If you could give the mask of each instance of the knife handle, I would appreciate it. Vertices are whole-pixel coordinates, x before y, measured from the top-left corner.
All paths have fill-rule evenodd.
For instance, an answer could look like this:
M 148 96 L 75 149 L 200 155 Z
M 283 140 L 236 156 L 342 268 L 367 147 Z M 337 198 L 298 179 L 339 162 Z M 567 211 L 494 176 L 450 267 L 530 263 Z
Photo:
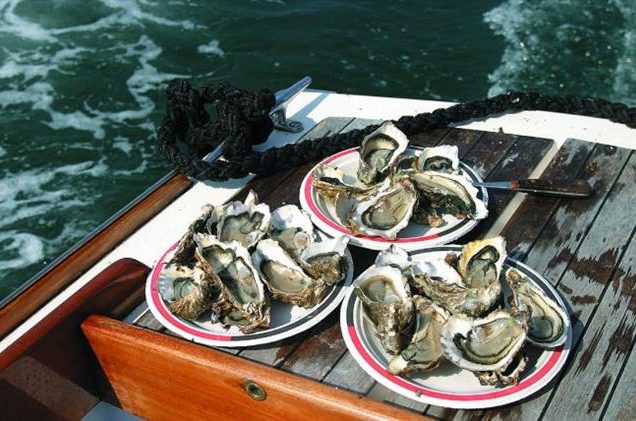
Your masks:
M 570 180 L 553 180 L 531 179 L 526 179 L 522 180 L 516 180 L 512 182 L 512 189 L 517 191 L 542 195 L 559 197 L 580 198 L 592 196 L 592 189 L 587 181 L 582 179 Z

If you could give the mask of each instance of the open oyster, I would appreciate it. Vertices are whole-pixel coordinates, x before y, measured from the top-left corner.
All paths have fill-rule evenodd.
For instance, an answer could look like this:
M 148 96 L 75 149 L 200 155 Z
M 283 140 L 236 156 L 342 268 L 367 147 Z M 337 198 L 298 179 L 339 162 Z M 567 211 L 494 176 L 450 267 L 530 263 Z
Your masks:
M 348 224 L 354 235 L 361 234 L 384 237 L 390 239 L 395 239 L 400 231 L 408 225 L 417 197 L 415 189 L 412 183 L 406 179 L 390 184 L 376 194 L 359 201 L 350 213 Z
M 420 171 L 432 171 L 456 174 L 459 172 L 459 165 L 458 150 L 457 146 L 445 145 L 440 146 L 424 148 L 417 158 L 416 168 Z
M 258 203 L 258 198 L 255 192 L 250 191 L 247 196 L 244 203 L 236 201 L 224 206 L 217 225 L 217 232 L 218 238 L 222 241 L 228 242 L 235 240 L 241 243 L 244 247 L 249 248 L 258 242 L 268 231 L 270 220 L 270 210 L 268 205 Z
M 393 354 L 399 353 L 407 344 L 411 335 L 413 326 L 413 303 L 407 282 L 399 269 L 389 266 L 373 266 L 354 281 L 355 292 L 362 302 L 364 311 L 376 328 L 376 332 L 386 350 Z
M 315 235 L 313 225 L 307 213 L 299 208 L 295 205 L 286 205 L 278 208 L 271 213 L 271 221 L 269 229 L 269 238 L 276 240 L 291 256 L 298 257 L 313 243 Z
M 454 364 L 461 368 L 476 372 L 491 371 L 499 370 L 509 364 L 525 342 L 527 326 L 520 320 L 504 310 L 497 310 L 481 319 L 473 319 L 463 315 L 452 315 L 441 329 L 441 343 L 444 356 Z
M 564 343 L 567 337 L 567 332 L 570 321 L 564 310 L 553 300 L 517 271 L 511 268 L 506 272 L 506 280 L 512 292 L 511 302 L 514 309 L 527 312 L 528 316 L 528 341 L 537 346 L 544 348 L 553 348 Z
M 443 359 L 443 354 L 440 341 L 441 328 L 449 317 L 449 315 L 446 311 L 429 300 L 423 297 L 417 295 L 412 298 L 416 309 L 415 327 L 414 332 L 409 345 L 389 362 L 388 369 L 392 374 L 400 375 L 415 371 L 426 371 L 434 369 L 440 364 Z
M 417 171 L 402 175 L 398 175 L 397 179 L 407 178 L 413 181 L 419 193 L 429 201 L 432 207 L 444 214 L 450 214 L 460 219 L 469 218 L 477 220 L 485 218 L 489 213 L 483 201 L 478 198 L 479 191 L 462 175 L 450 174 L 434 171 L 427 171 L 423 172 Z
M 170 308 L 173 313 L 187 320 L 194 321 L 204 312 L 210 308 L 211 300 L 215 290 L 214 284 L 199 265 L 194 264 L 189 266 L 173 264 L 168 264 L 164 269 L 158 284 L 159 292 L 163 299 L 167 301 Z
M 315 306 L 324 296 L 326 286 L 323 281 L 314 279 L 306 274 L 302 269 L 285 251 L 274 239 L 264 239 L 258 243 L 252 257 L 254 265 L 274 297 L 278 300 L 308 308 Z
M 320 164 L 314 171 L 313 185 L 319 194 L 330 201 L 335 202 L 340 194 L 355 194 L 357 195 L 369 193 L 373 188 L 362 184 L 354 177 L 348 176 L 341 170 L 328 164 Z
M 342 281 L 346 277 L 348 269 L 348 262 L 345 253 L 349 240 L 347 236 L 341 236 L 333 239 L 325 239 L 319 242 L 315 242 L 308 247 L 301 255 L 301 265 L 305 272 L 315 279 L 319 279 L 328 285 L 334 285 Z
M 243 333 L 249 333 L 261 328 L 269 327 L 270 319 L 270 312 L 269 301 L 258 273 L 252 265 L 251 258 L 246 248 L 237 241 L 226 243 L 219 241 L 215 236 L 206 234 L 197 234 L 193 237 L 197 245 L 195 252 L 195 256 L 205 272 L 219 287 L 221 294 L 222 315 L 220 321 L 225 324 L 238 326 Z
M 408 145 L 408 140 L 405 134 L 400 131 L 391 121 L 386 122 L 375 131 L 364 138 L 360 150 L 360 160 L 357 174 L 359 180 L 368 185 L 372 185 L 381 181 L 387 177 L 392 167 L 397 162 L 398 158 L 406 149 Z
M 499 299 L 502 291 L 499 276 L 504 261 L 506 257 L 505 242 L 502 237 L 495 237 L 490 239 L 474 241 L 465 245 L 456 264 L 457 270 L 446 260 L 456 260 L 455 256 L 451 255 L 452 259 L 415 262 L 411 269 L 411 281 L 420 293 L 428 297 L 454 314 L 461 313 L 475 317 L 485 314 Z

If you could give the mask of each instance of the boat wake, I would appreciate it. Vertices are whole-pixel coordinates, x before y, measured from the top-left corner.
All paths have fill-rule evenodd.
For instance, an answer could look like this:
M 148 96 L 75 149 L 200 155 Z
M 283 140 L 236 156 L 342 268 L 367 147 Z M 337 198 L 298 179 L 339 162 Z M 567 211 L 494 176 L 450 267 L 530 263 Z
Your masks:
M 569 0 L 508 0 L 486 13 L 483 18 L 493 31 L 504 38 L 506 45 L 499 67 L 488 76 L 491 83 L 488 95 L 493 96 L 509 90 L 533 90 L 552 94 L 566 93 L 583 94 L 636 105 L 636 3 L 632 0 L 610 0 L 606 1 L 590 0 L 575 1 Z

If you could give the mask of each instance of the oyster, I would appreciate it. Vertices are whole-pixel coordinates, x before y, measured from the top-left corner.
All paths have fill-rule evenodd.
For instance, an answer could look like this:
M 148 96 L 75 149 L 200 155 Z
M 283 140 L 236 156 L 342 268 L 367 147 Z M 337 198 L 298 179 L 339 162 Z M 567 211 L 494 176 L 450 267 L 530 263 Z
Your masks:
M 349 265 L 345 253 L 349 241 L 349 237 L 341 236 L 333 239 L 325 239 L 322 241 L 313 243 L 301 254 L 301 265 L 307 274 L 313 278 L 318 279 L 329 285 L 334 285 L 342 281 L 347 275 Z
M 485 288 L 495 284 L 499 285 L 499 292 L 501 289 L 499 279 L 502 267 L 507 255 L 504 238 L 500 236 L 483 240 L 479 240 L 468 243 L 463 247 L 457 266 L 458 271 L 462 277 L 466 285 L 472 288 Z
M 270 322 L 270 311 L 269 300 L 265 293 L 264 287 L 258 273 L 252 265 L 251 258 L 246 248 L 237 241 L 226 243 L 219 241 L 215 236 L 206 234 L 195 234 L 194 239 L 197 245 L 195 255 L 202 268 L 220 289 L 221 299 L 218 304 L 221 315 L 220 320 L 224 325 L 235 325 L 244 333 L 249 333 L 262 328 L 268 327 Z
M 314 279 L 307 275 L 301 268 L 274 239 L 264 239 L 258 243 L 252 257 L 254 265 L 274 297 L 281 301 L 308 308 L 315 306 L 324 296 L 326 286 L 323 281 Z
M 515 356 L 507 365 L 497 370 L 493 371 L 476 372 L 474 373 L 482 385 L 489 385 L 494 386 L 499 384 L 504 385 L 513 385 L 518 383 L 521 375 L 527 364 L 528 358 L 523 352 L 519 352 Z
M 269 237 L 275 240 L 292 256 L 297 257 L 313 243 L 315 235 L 313 225 L 307 213 L 299 208 L 295 205 L 286 205 L 278 208 L 271 213 L 271 221 L 269 229 Z
M 433 171 L 446 173 L 459 174 L 459 165 L 458 150 L 457 146 L 445 145 L 440 146 L 424 148 L 418 157 L 416 167 L 420 171 Z
M 504 310 L 497 310 L 481 319 L 473 319 L 463 315 L 452 315 L 441 329 L 441 343 L 444 356 L 454 364 L 461 368 L 476 372 L 495 371 L 507 367 L 525 342 L 527 327 L 523 321 Z
M 378 128 L 377 130 L 365 137 L 360 148 L 360 159 L 357 174 L 359 180 L 368 185 L 376 184 L 386 178 L 399 157 L 406 149 L 408 145 L 408 140 L 405 134 L 400 131 L 392 122 L 388 121 Z
M 247 196 L 244 203 L 237 201 L 231 203 L 225 206 L 221 212 L 217 226 L 217 232 L 218 238 L 222 241 L 228 242 L 235 240 L 241 243 L 244 247 L 249 248 L 258 242 L 268 231 L 270 220 L 270 213 L 269 206 L 265 204 L 258 204 L 258 198 L 255 192 L 250 191 Z
M 413 302 L 416 310 L 415 329 L 409 345 L 389 362 L 388 369 L 392 374 L 400 375 L 415 371 L 428 371 L 437 367 L 443 359 L 443 354 L 440 341 L 440 336 L 441 328 L 449 317 L 449 314 L 443 309 L 427 299 L 417 295 L 413 297 Z
M 553 300 L 546 295 L 541 289 L 537 287 L 515 270 L 511 268 L 506 272 L 506 280 L 512 292 L 511 300 L 513 307 L 517 310 L 528 312 L 528 341 L 542 348 L 553 348 L 564 343 L 567 337 L 567 332 L 569 324 L 569 318 L 563 309 Z
M 209 309 L 212 297 L 215 289 L 213 283 L 199 265 L 193 265 L 189 266 L 173 264 L 167 264 L 162 273 L 158 285 L 159 292 L 163 299 L 167 301 L 170 309 L 173 313 L 187 320 L 194 321 L 205 311 Z
M 405 250 L 399 247 L 394 244 L 393 243 L 390 247 L 378 253 L 378 254 L 375 260 L 375 266 L 392 266 L 397 268 L 404 272 L 406 270 L 410 267 L 411 263 L 411 258 Z
M 412 183 L 406 179 L 390 184 L 386 188 L 381 190 L 376 194 L 358 202 L 349 215 L 348 225 L 354 235 L 361 234 L 384 237 L 390 239 L 395 239 L 400 231 L 408 225 L 416 200 L 416 193 Z
M 319 194 L 330 201 L 335 202 L 340 194 L 367 194 L 371 189 L 370 187 L 362 184 L 355 178 L 347 175 L 341 170 L 328 164 L 320 164 L 314 171 L 313 186 Z
M 442 226 L 444 223 L 443 215 L 438 208 L 434 207 L 426 197 L 418 193 L 418 199 L 413 211 L 411 221 L 418 224 L 434 227 Z
M 185 235 L 180 239 L 174 254 L 168 264 L 184 264 L 191 263 L 194 259 L 194 251 L 196 247 L 194 240 L 194 234 L 201 233 L 216 234 L 216 224 L 218 220 L 220 209 L 213 205 L 207 205 L 203 207 L 203 213 L 192 223 L 190 225 Z
M 484 218 L 488 215 L 488 211 L 483 201 L 478 198 L 479 191 L 462 175 L 442 173 L 443 172 L 429 171 L 421 172 L 417 171 L 402 175 L 398 175 L 397 179 L 408 178 L 414 182 L 420 194 L 429 200 L 432 207 L 445 214 L 450 214 L 460 219 L 469 218 L 478 220 Z
M 407 282 L 399 269 L 389 266 L 373 266 L 354 281 L 355 292 L 360 299 L 365 313 L 374 325 L 378 336 L 385 349 L 392 354 L 398 354 L 407 344 L 411 335 L 413 326 L 413 303 Z

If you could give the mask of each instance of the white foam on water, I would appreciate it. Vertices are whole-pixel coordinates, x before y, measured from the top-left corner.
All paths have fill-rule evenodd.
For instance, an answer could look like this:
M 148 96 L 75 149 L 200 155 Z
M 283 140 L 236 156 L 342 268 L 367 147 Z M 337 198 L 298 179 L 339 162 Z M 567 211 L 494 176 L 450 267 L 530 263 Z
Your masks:
M 4 270 L 24 267 L 41 261 L 44 257 L 44 244 L 42 240 L 33 234 L 22 232 L 11 230 L 13 231 L 0 232 L 0 242 L 3 252 L 0 258 L 0 271 Z
M 224 57 L 226 53 L 221 49 L 219 40 L 214 39 L 207 44 L 199 45 L 197 49 L 199 53 L 217 55 L 215 56 Z
M 1 145 L 0 148 L 0 158 L 6 155 L 7 153 L 6 149 L 4 149 Z
M 508 0 L 484 14 L 484 20 L 494 32 L 504 38 L 506 45 L 500 64 L 488 77 L 491 84 L 488 94 L 492 96 L 511 90 L 536 90 L 554 93 L 579 93 L 584 88 L 586 95 L 599 96 L 629 104 L 636 104 L 636 3 L 632 0 L 610 0 L 606 3 L 593 0 L 574 1 L 568 0 L 542 0 L 531 2 L 520 0 Z M 571 72 L 577 72 L 577 78 L 571 78 Z
M 22 18 L 15 13 L 15 9 L 20 2 L 20 0 L 6 0 L 0 2 L 0 32 L 10 33 L 19 37 L 35 41 L 53 42 L 57 39 L 52 35 L 50 31 L 37 24 Z

